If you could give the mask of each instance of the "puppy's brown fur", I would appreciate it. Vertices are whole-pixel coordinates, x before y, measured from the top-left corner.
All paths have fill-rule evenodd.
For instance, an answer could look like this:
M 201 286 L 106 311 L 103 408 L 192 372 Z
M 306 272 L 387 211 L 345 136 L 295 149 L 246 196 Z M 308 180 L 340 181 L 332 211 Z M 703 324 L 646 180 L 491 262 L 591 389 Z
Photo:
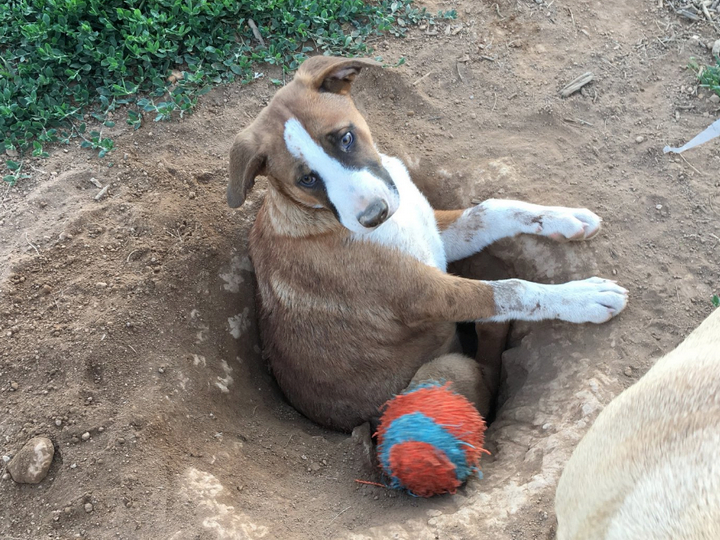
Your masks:
M 304 236 L 302 249 L 298 249 L 296 237 L 278 236 L 268 225 L 268 209 L 262 208 L 250 237 L 252 258 L 256 271 L 262 304 L 260 325 L 265 352 L 278 382 L 288 398 L 302 413 L 324 425 L 347 430 L 377 415 L 379 405 L 404 388 L 423 364 L 450 351 L 455 335 L 455 322 L 492 316 L 494 303 L 492 292 L 480 283 L 452 276 L 426 266 L 409 256 L 397 253 L 389 260 L 386 249 L 370 243 L 350 245 L 347 231 L 340 230 Z M 292 259 L 277 258 L 277 253 L 293 253 Z M 268 195 L 270 204 L 277 204 L 274 195 Z
M 348 431 L 378 414 L 378 406 L 406 387 L 420 366 L 449 352 L 455 343 L 455 322 L 491 319 L 527 318 L 533 320 L 551 317 L 578 322 L 603 322 L 625 307 L 624 290 L 599 278 L 557 286 L 543 286 L 517 280 L 486 282 L 464 279 L 444 273 L 446 262 L 466 256 L 499 238 L 525 232 L 560 239 L 586 239 L 598 232 L 600 219 L 587 210 L 537 206 L 511 201 L 490 201 L 471 210 L 434 211 L 412 183 L 400 161 L 377 153 L 368 127 L 349 95 L 351 83 L 361 68 L 378 65 L 368 60 L 316 57 L 303 63 L 294 80 L 278 93 L 252 124 L 237 136 L 231 150 L 228 201 L 233 208 L 242 204 L 257 175 L 268 177 L 269 189 L 250 236 L 250 254 L 256 270 L 260 302 L 260 326 L 264 350 L 280 387 L 296 408 L 322 425 Z M 384 204 L 385 212 L 375 212 L 369 225 L 361 219 L 366 213 Z M 497 220 L 504 220 L 495 235 L 489 230 Z

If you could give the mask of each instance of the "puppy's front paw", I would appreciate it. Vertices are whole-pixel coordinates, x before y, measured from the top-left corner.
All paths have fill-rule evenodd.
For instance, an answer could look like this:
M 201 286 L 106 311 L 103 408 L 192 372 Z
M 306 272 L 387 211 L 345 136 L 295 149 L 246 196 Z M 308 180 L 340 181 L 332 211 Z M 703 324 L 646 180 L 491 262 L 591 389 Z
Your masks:
M 597 277 L 593 277 L 588 279 L 566 283 L 559 286 L 558 297 L 554 306 L 558 319 L 576 323 L 604 323 L 619 313 L 626 307 L 628 296 L 628 291 L 613 281 Z
M 602 219 L 594 213 L 586 209 L 577 209 L 557 207 L 544 209 L 536 219 L 540 227 L 538 234 L 545 236 L 557 241 L 563 241 L 586 240 L 591 238 L 599 232 L 601 225 Z

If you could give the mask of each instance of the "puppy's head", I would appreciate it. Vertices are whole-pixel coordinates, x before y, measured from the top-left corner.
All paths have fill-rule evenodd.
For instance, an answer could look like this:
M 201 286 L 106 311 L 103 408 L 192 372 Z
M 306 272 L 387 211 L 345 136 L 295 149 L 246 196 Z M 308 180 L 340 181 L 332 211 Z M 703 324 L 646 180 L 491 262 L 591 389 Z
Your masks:
M 242 204 L 257 175 L 267 176 L 273 188 L 297 204 L 311 210 L 332 212 L 340 223 L 353 232 L 368 232 L 379 226 L 395 212 L 399 205 L 398 192 L 375 147 L 367 124 L 356 108 L 349 93 L 352 82 L 363 67 L 376 67 L 378 63 L 371 60 L 319 56 L 305 60 L 292 82 L 277 92 L 272 101 L 249 127 L 237 135 L 230 153 L 230 179 L 227 192 L 228 204 L 234 208 Z

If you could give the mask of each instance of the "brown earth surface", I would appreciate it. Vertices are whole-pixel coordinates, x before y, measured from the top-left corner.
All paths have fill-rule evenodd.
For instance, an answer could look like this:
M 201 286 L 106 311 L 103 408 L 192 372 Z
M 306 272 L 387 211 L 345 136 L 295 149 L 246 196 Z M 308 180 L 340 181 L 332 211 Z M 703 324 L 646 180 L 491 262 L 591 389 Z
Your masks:
M 362 444 L 309 423 L 283 400 L 261 360 L 255 320 L 253 272 L 247 254 L 247 235 L 266 188 L 261 180 L 244 207 L 231 211 L 224 201 L 229 146 L 236 132 L 251 121 L 274 94 L 269 78 L 283 76 L 271 67 L 254 84 L 222 86 L 204 97 L 194 115 L 170 123 L 146 122 L 138 131 L 113 127 L 117 149 L 104 160 L 76 146 L 54 148 L 48 159 L 29 162 L 32 178 L 2 190 L 0 208 L 0 454 L 12 456 L 34 435 L 49 436 L 57 449 L 48 477 L 38 485 L 20 485 L 5 477 L 0 483 L 0 538 L 175 539 L 264 538 L 545 539 L 554 537 L 553 495 L 559 474 L 578 440 L 605 404 L 644 373 L 658 356 L 671 349 L 708 314 L 720 279 L 720 143 L 716 140 L 680 156 L 662 154 L 665 144 L 682 145 L 718 117 L 718 105 L 685 68 L 691 56 L 709 64 L 707 45 L 718 37 L 710 25 L 681 19 L 659 1 L 424 1 L 429 10 L 457 8 L 458 20 L 410 31 L 407 38 L 375 41 L 376 52 L 391 64 L 404 57 L 401 67 L 362 72 L 354 92 L 381 149 L 433 173 L 418 183 L 438 208 L 464 207 L 483 197 L 515 198 L 543 204 L 589 207 L 604 218 L 604 230 L 589 243 L 559 245 L 529 236 L 502 242 L 464 264 L 465 271 L 480 273 L 491 256 L 503 261 L 496 271 L 548 283 L 597 275 L 615 278 L 632 293 L 627 310 L 607 325 L 514 324 L 504 359 L 504 376 L 498 414 L 487 435 L 491 457 L 483 460 L 484 479 L 474 479 L 456 495 L 426 500 L 354 481 L 382 479 L 368 466 Z M 565 100 L 558 95 L 564 85 L 588 70 L 596 80 Z M 91 177 L 110 189 L 99 202 Z

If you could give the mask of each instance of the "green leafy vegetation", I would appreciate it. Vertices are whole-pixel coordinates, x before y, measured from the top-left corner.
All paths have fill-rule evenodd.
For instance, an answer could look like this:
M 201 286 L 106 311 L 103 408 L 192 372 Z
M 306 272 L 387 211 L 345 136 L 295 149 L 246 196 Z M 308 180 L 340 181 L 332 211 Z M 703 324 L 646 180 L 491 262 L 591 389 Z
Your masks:
M 424 21 L 434 25 L 434 17 L 412 6 L 411 0 L 365 2 L 361 0 L 8 0 L 0 4 L 0 130 L 3 147 L 22 158 L 28 150 L 35 156 L 45 156 L 44 144 L 79 138 L 83 147 L 94 149 L 102 156 L 113 149 L 113 141 L 103 134 L 103 127 L 112 127 L 116 109 L 127 106 L 126 121 L 137 129 L 147 117 L 157 121 L 188 113 L 211 86 L 239 79 L 246 83 L 259 76 L 254 67 L 262 63 L 280 66 L 287 71 L 295 69 L 308 52 L 317 49 L 330 54 L 367 55 L 372 37 L 387 33 L 403 36 L 407 26 Z M 22 160 L 7 162 L 6 182 L 13 183 L 22 177 Z M 254 37 L 247 20 L 252 18 L 265 42 L 262 47 Z M 437 14 L 441 18 L 455 18 L 455 11 Z M 98 127 L 88 130 L 88 123 Z
M 716 293 L 712 298 L 712 303 L 716 308 L 719 307 L 720 307 L 720 295 L 719 297 Z
M 720 57 L 716 57 L 716 65 L 700 66 L 695 59 L 691 59 L 689 67 L 695 71 L 701 87 L 707 88 L 714 92 L 720 96 Z

